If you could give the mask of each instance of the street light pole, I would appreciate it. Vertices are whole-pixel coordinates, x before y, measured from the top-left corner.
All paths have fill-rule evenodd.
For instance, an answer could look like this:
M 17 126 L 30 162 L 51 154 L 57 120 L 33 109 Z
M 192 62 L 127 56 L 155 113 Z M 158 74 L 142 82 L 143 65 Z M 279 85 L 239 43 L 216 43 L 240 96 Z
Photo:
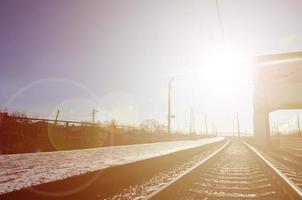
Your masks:
M 235 137 L 235 121 L 234 123 L 235 119 L 234 117 L 232 120 L 232 136 Z
M 212 121 L 211 126 L 212 131 L 211 136 L 213 137 L 215 134 L 215 130 L 213 122 Z
M 193 134 L 191 135 L 195 134 L 195 120 L 194 115 L 193 108 L 190 108 L 190 134 Z
M 169 82 L 168 89 L 168 134 L 172 133 L 171 132 L 171 87 L 172 81 L 175 79 L 171 78 Z
M 59 112 L 61 111 L 57 110 L 55 121 L 55 125 L 57 125 L 57 122 L 59 114 Z
M 208 135 L 208 127 L 207 120 L 207 116 L 206 114 L 204 118 L 205 124 L 205 133 L 207 137 Z
M 93 109 L 91 114 L 92 116 L 92 122 L 95 123 L 96 113 L 97 112 L 99 111 L 95 109 Z
M 220 34 L 221 32 L 222 39 L 224 43 L 225 41 L 225 37 L 223 23 L 220 9 L 219 2 L 218 0 L 215 1 L 216 5 L 216 9 L 219 22 Z
M 299 115 L 297 115 L 297 120 L 298 130 L 298 134 L 300 137 L 301 133 L 300 122 Z
M 240 137 L 240 128 L 239 119 L 238 112 L 236 113 L 237 115 L 237 125 L 238 137 Z

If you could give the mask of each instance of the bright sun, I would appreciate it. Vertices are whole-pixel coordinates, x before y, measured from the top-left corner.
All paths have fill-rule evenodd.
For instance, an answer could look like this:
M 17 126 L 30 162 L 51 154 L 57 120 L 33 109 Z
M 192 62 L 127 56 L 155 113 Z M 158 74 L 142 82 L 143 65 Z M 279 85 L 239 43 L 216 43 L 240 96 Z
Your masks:
M 249 76 L 250 72 L 249 61 L 250 61 L 249 57 L 245 55 L 241 52 L 237 50 L 228 48 L 221 48 L 211 53 L 206 63 L 205 74 L 205 80 L 210 90 L 228 91 L 235 88 L 244 87 L 249 81 Z

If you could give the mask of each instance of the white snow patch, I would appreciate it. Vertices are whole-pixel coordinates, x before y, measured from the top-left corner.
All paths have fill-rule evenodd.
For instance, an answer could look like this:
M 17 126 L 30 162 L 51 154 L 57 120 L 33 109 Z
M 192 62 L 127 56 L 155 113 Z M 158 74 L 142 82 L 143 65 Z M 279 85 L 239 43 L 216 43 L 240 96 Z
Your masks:
M 112 166 L 121 165 L 146 159 L 165 155 L 182 150 L 188 149 L 219 141 L 224 140 L 224 137 L 216 137 L 214 138 L 210 138 L 197 140 L 183 141 L 163 142 L 131 145 L 107 147 L 88 149 L 51 152 L 36 153 L 5 155 L 0 155 L 0 194 L 1 194 L 53 181 L 60 180 L 73 176 L 107 168 Z

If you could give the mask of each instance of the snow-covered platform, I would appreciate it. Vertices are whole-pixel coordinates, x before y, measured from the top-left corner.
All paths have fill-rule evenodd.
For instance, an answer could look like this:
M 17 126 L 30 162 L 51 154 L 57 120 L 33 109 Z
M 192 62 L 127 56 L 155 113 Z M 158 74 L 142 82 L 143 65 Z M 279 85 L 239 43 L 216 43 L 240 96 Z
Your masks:
M 155 157 L 166 155 L 175 152 L 200 146 L 207 144 L 224 140 L 224 137 L 214 137 L 216 138 L 211 138 L 189 141 L 182 141 L 164 142 L 121 146 L 117 146 L 89 149 L 52 152 L 37 153 L 6 155 L 0 155 L 0 194 L 9 192 L 32 186 L 57 180 L 61 180 L 65 178 L 90 172 L 107 168 L 112 166 L 121 165 Z

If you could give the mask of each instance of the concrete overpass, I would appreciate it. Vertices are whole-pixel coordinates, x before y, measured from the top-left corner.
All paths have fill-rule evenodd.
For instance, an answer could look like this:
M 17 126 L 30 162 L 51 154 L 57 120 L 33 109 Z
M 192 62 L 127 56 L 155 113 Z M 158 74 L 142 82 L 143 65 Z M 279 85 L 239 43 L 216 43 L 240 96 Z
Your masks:
M 254 132 L 258 143 L 264 145 L 268 142 L 270 133 L 269 126 L 269 113 L 281 109 L 302 109 L 302 52 L 291 52 L 287 53 L 257 56 L 253 61 L 254 69 L 254 119 Z

